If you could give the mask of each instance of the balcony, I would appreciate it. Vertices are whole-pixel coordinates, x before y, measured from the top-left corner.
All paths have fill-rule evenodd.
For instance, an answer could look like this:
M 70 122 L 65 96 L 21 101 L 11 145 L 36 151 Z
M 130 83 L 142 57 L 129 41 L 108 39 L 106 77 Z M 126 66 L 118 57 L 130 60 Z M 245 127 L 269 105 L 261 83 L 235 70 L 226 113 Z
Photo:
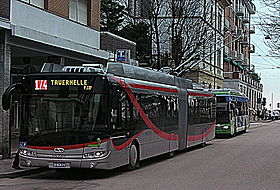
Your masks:
M 247 8 L 249 13 L 251 14 L 255 14 L 256 12 L 256 7 L 253 3 L 252 0 L 248 0 L 244 1 L 244 2 Z
M 249 33 L 251 34 L 255 34 L 255 26 L 251 25 L 250 26 Z
M 238 72 L 224 72 L 223 75 L 224 75 L 224 79 L 241 79 L 241 74 Z
M 230 31 L 230 21 L 226 19 L 225 18 L 224 25 L 224 31 Z
M 244 36 L 242 40 L 241 39 L 240 44 L 244 45 L 246 45 L 244 46 L 249 45 L 249 37 L 248 36 Z
M 236 5 L 235 10 L 236 15 L 239 16 L 244 16 L 245 12 L 245 10 L 243 6 L 244 5 Z
M 241 65 L 247 67 L 249 64 L 249 59 L 244 57 L 244 64 Z
M 221 6 L 225 8 L 226 7 L 230 6 L 233 2 L 232 0 L 220 0 L 218 1 Z
M 225 46 L 224 49 L 224 54 L 226 57 L 230 57 L 231 56 L 231 52 L 229 47 L 227 46 Z
M 237 52 L 237 54 L 236 61 L 239 62 L 244 62 L 244 54 L 240 52 Z
M 238 52 L 237 51 L 233 51 L 233 58 L 238 59 Z
M 234 29 L 231 31 L 232 35 L 237 35 L 238 31 L 237 32 L 238 28 L 236 25 L 232 28 Z
M 255 45 L 254 44 L 250 44 L 249 54 L 250 53 L 255 53 Z
M 249 23 L 250 23 L 250 19 L 249 15 L 246 14 L 246 15 L 242 17 L 242 21 L 244 24 Z
M 244 36 L 244 32 L 243 29 L 239 28 L 237 30 L 237 36 L 239 39 L 239 41 L 242 41 L 243 40 L 245 35 Z

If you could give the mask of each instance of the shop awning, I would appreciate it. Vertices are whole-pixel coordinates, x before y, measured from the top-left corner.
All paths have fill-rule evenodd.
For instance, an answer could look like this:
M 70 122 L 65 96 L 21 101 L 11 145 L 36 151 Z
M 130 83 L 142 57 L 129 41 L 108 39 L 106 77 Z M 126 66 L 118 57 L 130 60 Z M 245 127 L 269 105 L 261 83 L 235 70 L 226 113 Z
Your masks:
M 225 58 L 224 57 L 224 61 L 229 62 L 237 66 L 242 70 L 247 70 L 245 68 L 236 62 L 232 60 Z

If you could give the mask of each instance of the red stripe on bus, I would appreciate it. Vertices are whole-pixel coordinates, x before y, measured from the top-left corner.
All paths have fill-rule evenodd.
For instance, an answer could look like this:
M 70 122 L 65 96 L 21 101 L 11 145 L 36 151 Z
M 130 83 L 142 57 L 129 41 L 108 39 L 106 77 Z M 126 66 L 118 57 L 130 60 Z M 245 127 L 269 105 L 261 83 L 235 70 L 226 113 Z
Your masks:
M 162 91 L 167 92 L 178 93 L 178 90 L 176 89 L 167 88 L 163 87 L 152 86 L 139 84 L 133 83 L 129 83 L 130 86 L 134 88 L 144 89 L 151 90 Z
M 119 78 L 118 78 L 114 76 L 110 75 L 110 77 L 117 81 L 126 91 L 132 102 L 134 106 L 144 121 L 150 129 L 158 135 L 163 138 L 168 140 L 172 140 L 177 141 L 179 140 L 179 136 L 175 134 L 169 134 L 163 131 L 156 127 L 153 123 L 148 117 L 145 113 L 143 109 L 141 107 L 134 95 L 130 88 L 128 88 L 126 83 Z
M 80 144 L 73 145 L 57 146 L 46 147 L 42 146 L 26 146 L 26 148 L 36 149 L 43 150 L 53 150 L 55 148 L 64 148 L 66 150 L 77 149 L 87 147 L 89 145 L 94 145 L 98 143 L 99 142 L 92 142 L 88 143 Z M 102 143 L 106 142 L 110 140 L 109 138 L 105 139 L 100 142 Z
M 202 137 L 205 137 L 209 135 L 213 130 L 215 128 L 216 122 L 213 124 L 212 125 L 207 131 L 208 132 L 205 132 L 202 134 L 190 136 L 187 136 L 187 141 L 197 141 L 202 139 Z
M 197 96 L 208 97 L 212 97 L 215 95 L 211 94 L 205 94 L 194 92 L 192 92 L 188 91 L 188 95 Z
M 114 145 L 112 141 L 113 148 L 114 147 L 117 151 L 118 149 L 118 151 L 123 149 L 127 147 L 127 145 L 128 147 L 130 143 L 145 131 L 147 130 L 144 130 L 140 132 L 135 135 L 129 139 L 129 140 L 124 143 L 120 145 Z

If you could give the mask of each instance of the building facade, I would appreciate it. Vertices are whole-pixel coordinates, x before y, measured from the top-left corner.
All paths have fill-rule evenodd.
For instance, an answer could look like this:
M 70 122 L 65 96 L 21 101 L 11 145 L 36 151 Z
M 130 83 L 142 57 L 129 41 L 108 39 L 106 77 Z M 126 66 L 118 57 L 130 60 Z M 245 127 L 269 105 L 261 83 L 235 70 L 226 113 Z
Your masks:
M 162 10 L 157 12 L 157 15 L 153 22 L 157 21 L 158 27 L 161 32 L 159 36 L 153 35 L 152 37 L 153 41 L 152 46 L 152 54 L 156 55 L 158 52 L 155 42 L 158 37 L 161 43 L 159 48 L 163 55 L 168 55 L 169 59 L 168 66 L 173 67 L 178 66 L 178 63 L 174 65 L 174 57 L 172 57 L 172 50 L 177 49 L 177 54 L 184 54 L 180 63 L 186 62 L 185 66 L 181 68 L 184 69 L 192 68 L 184 76 L 205 87 L 206 88 L 222 88 L 223 78 L 223 37 L 224 39 L 223 28 L 224 12 L 226 7 L 231 4 L 227 0 L 215 1 L 211 0 L 191 1 L 185 1 L 189 4 L 180 3 L 180 1 L 175 1 L 167 0 L 161 1 L 163 6 L 152 5 L 152 1 L 146 0 L 128 0 L 127 7 L 128 5 L 129 15 L 137 22 L 146 20 L 149 23 L 151 23 L 148 18 L 149 10 L 149 6 L 154 6 L 150 9 Z M 172 18 L 171 11 L 167 11 L 173 3 L 177 6 L 178 12 L 180 9 L 180 5 L 184 4 L 186 9 L 190 9 L 190 11 L 185 11 L 188 21 L 182 24 L 189 25 L 191 26 L 186 29 L 189 33 L 183 34 L 179 37 L 181 43 L 174 43 L 172 37 L 172 31 L 170 29 L 172 26 L 172 22 L 175 18 Z M 190 54 L 191 54 L 192 48 L 196 48 L 193 54 L 198 54 L 191 60 L 187 61 Z M 194 37 L 198 36 L 204 32 L 204 39 Z M 179 23 L 182 18 L 178 17 L 175 23 Z M 201 40 L 200 43 L 192 43 L 197 40 Z M 157 11 L 152 11 L 154 16 Z M 190 51 L 185 51 L 186 46 Z M 200 25 L 200 29 L 195 28 Z M 175 41 L 179 36 L 175 36 Z M 183 49 L 183 51 L 178 51 L 178 49 Z
M 216 1 L 206 0 L 201 2 L 201 7 L 210 13 L 205 15 L 200 15 L 198 22 L 205 22 L 209 27 L 209 33 L 211 33 L 212 39 L 207 42 L 209 42 L 208 47 L 201 43 L 200 54 L 197 58 L 197 60 L 193 60 L 186 64 L 184 68 L 192 67 L 191 71 L 184 76 L 199 84 L 200 84 L 205 88 L 233 88 L 245 94 L 249 97 L 251 110 L 257 110 L 261 105 L 256 101 L 262 97 L 263 86 L 260 83 L 260 77 L 255 73 L 253 64 L 251 62 L 250 55 L 255 52 L 255 46 L 250 42 L 251 37 L 250 36 L 255 33 L 255 29 L 253 25 L 251 25 L 251 16 L 256 13 L 256 8 L 252 1 L 253 0 L 220 0 Z M 165 10 L 168 8 L 159 7 L 152 5 L 152 1 L 146 0 L 128 0 L 127 6 L 131 16 L 134 20 L 139 21 L 148 20 L 144 16 L 148 14 L 149 7 L 146 5 L 151 5 L 160 10 Z M 160 49 L 168 52 L 172 51 L 172 44 L 169 38 L 170 32 L 165 34 L 161 35 L 163 43 Z M 159 12 L 157 19 L 159 23 L 166 26 L 171 21 L 167 14 Z M 165 6 L 171 2 L 176 2 L 178 1 L 163 0 Z M 157 49 L 153 46 L 153 53 L 156 53 Z M 164 26 L 159 30 L 164 31 Z M 206 7 L 210 5 L 210 10 Z
M 9 85 L 20 81 L 22 75 L 31 72 L 38 72 L 45 62 L 50 62 L 65 65 L 81 65 L 84 63 L 97 63 L 106 65 L 109 59 L 114 56 L 115 50 L 120 48 L 124 49 L 129 48 L 131 52 L 135 52 L 136 45 L 132 42 L 109 33 L 103 36 L 100 30 L 100 12 L 101 0 L 2 0 L 0 3 L 0 90 L 0 99 L 4 91 Z M 5 158 L 10 157 L 11 149 L 17 148 L 18 140 L 17 138 L 19 133 L 17 111 L 20 105 L 17 103 L 20 101 L 15 99 L 10 110 L 11 111 L 4 111 L 0 102 L 0 154 Z
M 255 33 L 255 29 L 253 25 L 251 25 L 251 16 L 256 13 L 256 8 L 252 1 L 253 0 L 232 0 L 230 6 L 226 7 L 225 11 L 224 32 L 227 37 L 224 43 L 226 44 L 224 48 L 224 75 L 223 88 L 233 88 L 245 94 L 250 100 L 250 107 L 253 114 L 257 109 L 261 109 L 261 105 L 259 100 L 262 98 L 263 85 L 260 82 L 260 77 L 255 73 L 254 66 L 251 62 L 250 55 L 255 52 L 255 46 L 251 42 L 251 35 Z

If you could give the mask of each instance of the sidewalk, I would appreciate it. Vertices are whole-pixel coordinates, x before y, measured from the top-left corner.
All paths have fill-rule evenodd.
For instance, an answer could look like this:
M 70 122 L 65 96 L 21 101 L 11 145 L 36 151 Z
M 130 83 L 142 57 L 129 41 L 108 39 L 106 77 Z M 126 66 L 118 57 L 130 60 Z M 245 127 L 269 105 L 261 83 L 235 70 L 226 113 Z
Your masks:
M 257 120 L 253 121 L 250 121 L 250 123 L 268 123 L 273 121 L 271 120 Z
M 29 175 L 41 172 L 47 170 L 44 168 L 36 168 L 22 167 L 21 166 L 22 170 L 17 170 L 12 168 L 12 163 L 14 159 L 13 158 L 11 159 L 0 159 L 0 178 L 14 178 L 23 176 L 28 175 Z

